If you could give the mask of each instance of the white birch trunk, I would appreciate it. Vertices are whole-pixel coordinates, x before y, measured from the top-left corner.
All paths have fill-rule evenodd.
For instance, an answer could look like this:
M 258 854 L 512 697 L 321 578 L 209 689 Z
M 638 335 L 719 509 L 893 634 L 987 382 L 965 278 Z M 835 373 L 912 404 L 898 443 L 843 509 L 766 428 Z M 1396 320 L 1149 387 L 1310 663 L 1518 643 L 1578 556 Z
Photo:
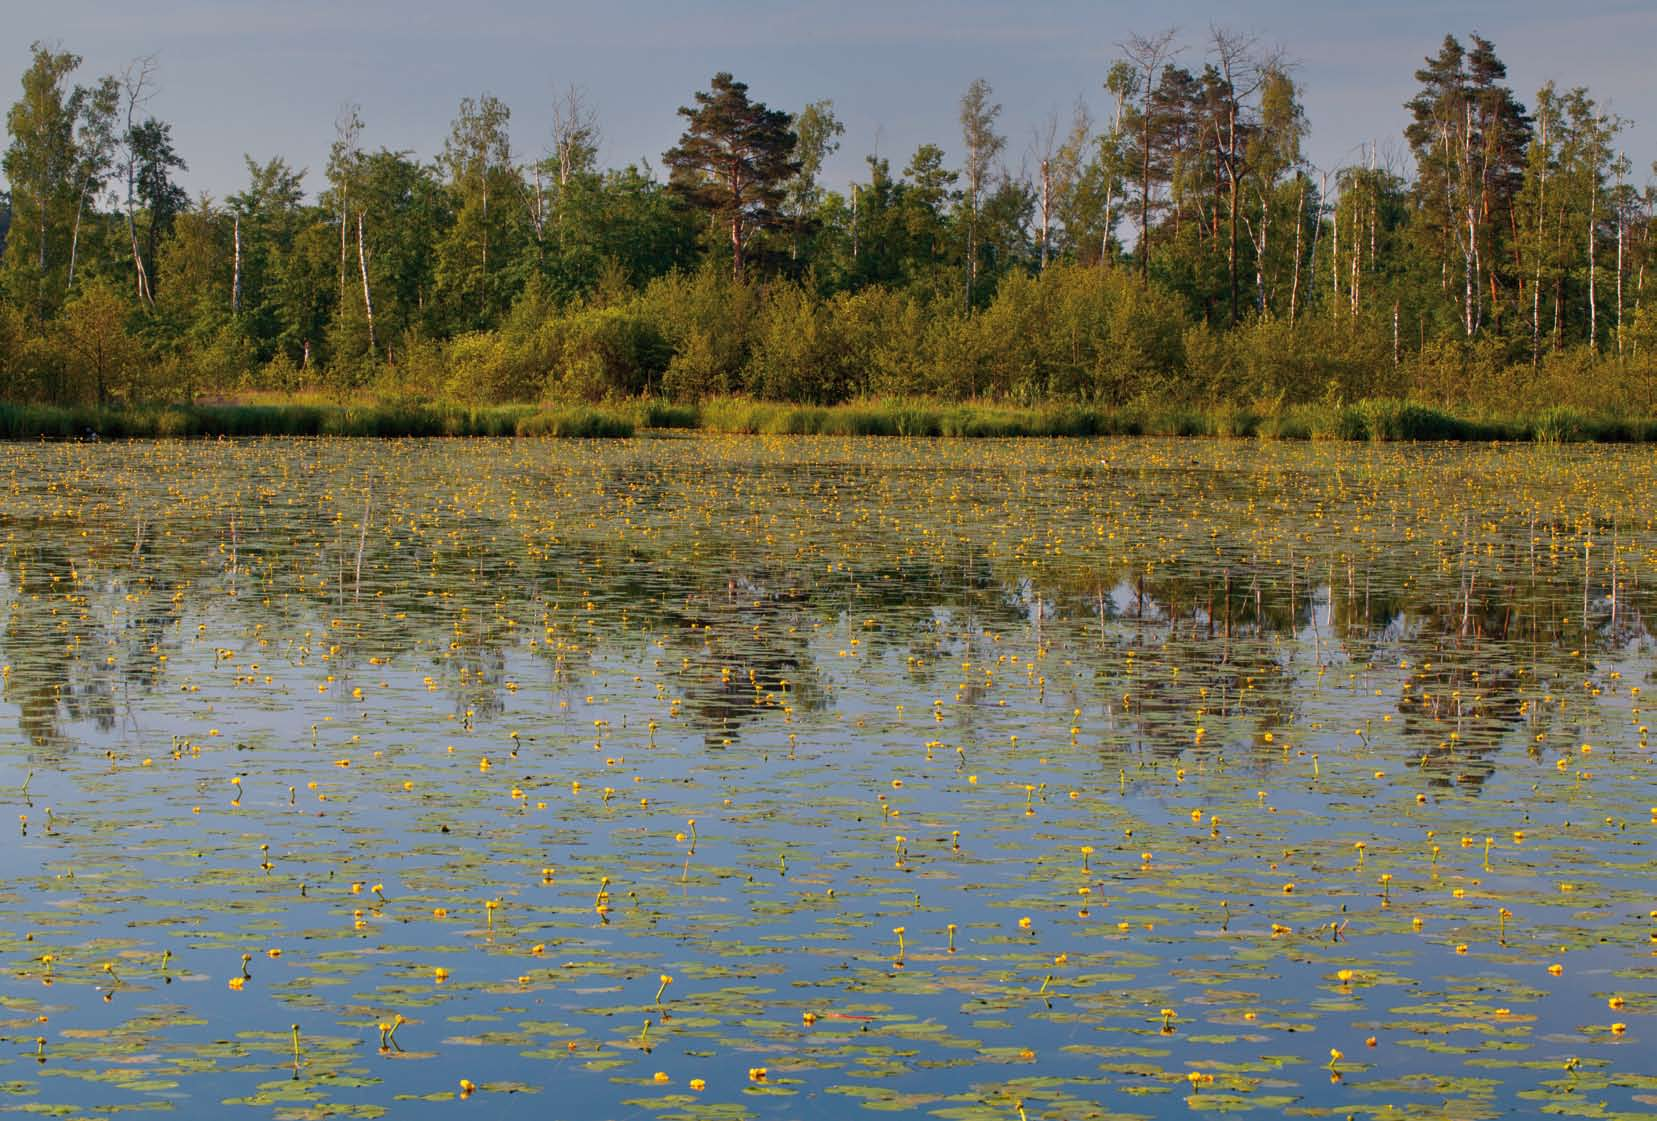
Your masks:
M 1290 304 L 1290 326 L 1295 324 L 1298 308 L 1298 295 L 1300 283 L 1302 248 L 1302 232 L 1304 224 L 1304 208 L 1305 180 L 1302 176 L 1297 198 L 1294 260 Z
M 1475 256 L 1475 220 L 1471 206 L 1465 209 L 1465 228 L 1461 246 L 1464 270 L 1463 314 L 1464 336 L 1471 340 L 1475 330 L 1474 302 L 1477 286 Z
M 1041 162 L 1041 239 L 1040 266 L 1043 270 L 1047 267 L 1049 259 L 1051 191 L 1050 176 L 1050 161 L 1044 158 Z
M 859 238 L 859 212 L 860 186 L 854 182 L 851 187 L 852 203 L 852 256 L 854 261 L 858 260 L 860 247 Z
M 66 291 L 72 291 L 77 263 L 79 234 L 83 217 L 86 194 L 84 186 L 78 198 L 76 215 L 73 227 L 66 285 Z
M 1621 170 L 1618 171 L 1617 222 L 1616 282 L 1615 288 L 1616 296 L 1615 322 L 1616 340 L 1616 348 L 1619 361 L 1623 358 L 1624 346 L 1624 272 L 1625 250 L 1625 207 L 1622 195 Z
M 1591 201 L 1587 232 L 1588 246 L 1588 305 L 1590 328 L 1590 347 L 1593 352 L 1598 353 L 1596 274 L 1597 176 L 1590 192 Z
M 1338 202 L 1332 223 L 1331 282 L 1331 311 L 1333 316 L 1338 316 L 1340 301 L 1341 269 L 1339 209 Z
M 1257 308 L 1259 313 L 1264 314 L 1267 307 L 1267 295 L 1265 279 L 1265 262 L 1269 241 L 1269 222 L 1271 210 L 1270 200 L 1262 194 L 1262 210 L 1260 239 L 1257 247 L 1256 268 Z
M 373 307 L 371 297 L 369 277 L 367 269 L 364 233 L 364 214 L 360 210 L 357 217 L 357 250 L 362 290 L 369 341 L 369 352 L 371 357 L 376 353 L 377 345 L 375 333 Z
M 343 185 L 340 192 L 341 198 L 339 219 L 340 241 L 339 247 L 338 290 L 338 301 L 341 306 L 344 306 L 347 280 L 348 242 L 349 210 L 347 193 Z
M 1349 290 L 1351 315 L 1354 321 L 1358 318 L 1361 307 L 1361 276 L 1363 245 L 1362 235 L 1362 215 L 1358 206 L 1355 206 L 1352 218 L 1353 227 L 1351 239 L 1353 243 L 1350 270 Z M 1361 206 L 1362 195 L 1358 204 Z
M 239 315 L 241 307 L 241 245 L 238 214 L 233 217 L 233 277 L 231 307 L 233 315 Z
M 1536 256 L 1533 283 L 1533 305 L 1532 332 L 1533 370 L 1540 367 L 1540 297 L 1542 285 L 1543 251 L 1543 237 L 1546 213 L 1547 155 L 1549 151 L 1549 121 L 1545 112 L 1540 120 L 1543 157 L 1540 164 L 1538 203 L 1537 209 L 1534 252 Z

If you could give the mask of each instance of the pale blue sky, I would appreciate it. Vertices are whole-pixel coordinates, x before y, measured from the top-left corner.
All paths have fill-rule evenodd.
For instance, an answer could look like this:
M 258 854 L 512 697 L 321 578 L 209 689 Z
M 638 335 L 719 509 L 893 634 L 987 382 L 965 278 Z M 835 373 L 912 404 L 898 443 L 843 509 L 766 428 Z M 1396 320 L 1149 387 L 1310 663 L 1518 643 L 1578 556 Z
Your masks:
M 243 186 L 242 152 L 263 159 L 279 154 L 312 170 L 306 185 L 317 190 L 336 112 L 347 99 L 361 103 L 367 145 L 410 149 L 427 158 L 439 150 L 460 97 L 492 92 L 512 106 L 514 144 L 523 158 L 545 150 L 552 96 L 570 82 L 583 86 L 601 118 L 606 165 L 659 158 L 680 133 L 675 111 L 718 70 L 730 70 L 770 106 L 794 110 L 811 100 L 830 97 L 848 130 L 827 171 L 828 184 L 842 190 L 872 150 L 901 168 L 917 144 L 928 140 L 958 151 L 957 101 L 971 79 L 986 77 L 1003 105 L 1008 161 L 1016 171 L 1048 113 L 1066 120 L 1078 95 L 1104 116 L 1103 75 L 1128 34 L 1179 26 L 1186 46 L 1180 61 L 1198 68 L 1211 22 L 1254 33 L 1293 60 L 1312 126 L 1308 155 L 1325 169 L 1356 159 L 1358 145 L 1379 140 L 1381 154 L 1403 167 L 1402 128 L 1414 70 L 1448 32 L 1492 37 L 1525 104 L 1543 81 L 1581 85 L 1634 124 L 1623 140 L 1641 183 L 1657 155 L 1657 86 L 1651 79 L 1657 4 L 1630 0 L 1393 3 L 1167 0 L 1152 5 L 1105 0 L 788 2 L 621 0 L 585 3 L 484 0 L 439 4 L 415 0 L 284 0 L 135 4 L 128 0 L 0 0 L 0 100 L 10 104 L 33 39 L 53 41 L 83 56 L 82 80 L 123 68 L 135 55 L 157 54 L 161 87 L 152 112 L 173 124 L 176 147 L 191 165 L 184 185 L 220 197 Z

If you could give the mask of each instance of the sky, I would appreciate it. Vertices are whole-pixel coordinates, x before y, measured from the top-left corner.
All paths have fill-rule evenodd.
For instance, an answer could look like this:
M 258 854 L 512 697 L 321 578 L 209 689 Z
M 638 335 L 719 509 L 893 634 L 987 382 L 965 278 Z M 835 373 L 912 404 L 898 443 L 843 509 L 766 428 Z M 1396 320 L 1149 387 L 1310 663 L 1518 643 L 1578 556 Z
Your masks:
M 873 152 L 900 170 L 920 143 L 938 143 L 959 163 L 958 99 L 972 79 L 986 78 L 999 102 L 1009 171 L 1036 166 L 1037 135 L 1055 114 L 1063 130 L 1079 97 L 1103 120 L 1108 106 L 1101 82 L 1128 36 L 1180 28 L 1181 64 L 1199 70 L 1212 25 L 1252 35 L 1290 61 L 1311 123 L 1306 156 L 1324 171 L 1358 161 L 1372 143 L 1382 163 L 1409 170 L 1402 132 L 1415 71 L 1448 33 L 1491 38 L 1525 104 L 1545 81 L 1586 86 L 1603 106 L 1633 122 L 1621 138 L 1638 184 L 1648 181 L 1657 151 L 1657 86 L 1650 79 L 1657 6 L 1649 0 L 1516 1 L 1162 0 L 1153 5 L 1105 0 L 833 0 L 829 2 L 481 0 L 197 0 L 135 4 L 128 0 L 0 0 L 0 104 L 13 101 L 34 40 L 81 55 L 80 82 L 122 70 L 137 56 L 155 55 L 159 85 L 149 110 L 172 125 L 175 147 L 190 167 L 179 179 L 189 192 L 220 198 L 245 186 L 244 153 L 262 161 L 278 155 L 310 171 L 305 185 L 317 192 L 341 105 L 360 104 L 365 147 L 409 150 L 426 159 L 439 152 L 461 97 L 491 93 L 511 106 L 514 147 L 522 160 L 546 153 L 554 98 L 571 84 L 580 86 L 599 116 L 606 167 L 647 159 L 656 169 L 682 129 L 676 111 L 718 71 L 730 71 L 768 106 L 792 111 L 826 97 L 847 129 L 825 169 L 825 185 L 844 190 Z

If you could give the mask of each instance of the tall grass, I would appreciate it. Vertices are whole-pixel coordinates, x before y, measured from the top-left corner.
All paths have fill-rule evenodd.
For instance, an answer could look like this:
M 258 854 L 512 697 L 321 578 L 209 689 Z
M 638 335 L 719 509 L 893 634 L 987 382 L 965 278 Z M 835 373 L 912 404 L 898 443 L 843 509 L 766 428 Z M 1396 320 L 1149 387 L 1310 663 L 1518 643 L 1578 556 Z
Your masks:
M 0 438 L 23 439 L 244 437 L 263 436 L 426 437 L 500 437 L 542 434 L 628 436 L 635 430 L 631 419 L 618 413 L 586 408 L 544 410 L 528 404 L 471 408 L 451 405 L 385 404 L 328 405 L 303 403 L 269 404 L 259 403 L 109 408 L 0 404 Z
M 1531 439 L 1536 422 L 1464 417 L 1399 399 L 1368 399 L 1352 404 L 1297 405 L 1285 408 L 1255 408 L 1226 404 L 1205 407 L 1143 404 L 1112 408 L 1066 405 L 1023 407 L 984 403 L 956 404 L 909 400 L 875 400 L 835 406 L 799 406 L 737 398 L 718 398 L 702 404 L 699 427 L 715 432 L 765 434 L 939 436 L 954 437 L 1074 437 L 1128 435 L 1239 437 L 1391 441 L 1475 441 Z M 1602 421 L 1583 429 L 1606 441 L 1652 439 L 1653 424 Z
M 700 409 L 700 428 L 726 433 L 858 436 L 863 435 L 930 437 L 1031 437 L 1129 435 L 1166 430 L 1170 434 L 1200 434 L 1183 414 L 1160 419 L 1148 425 L 1141 414 L 1132 410 L 1109 410 L 1079 406 L 1019 407 L 985 403 L 961 404 L 904 399 L 864 401 L 832 406 L 801 406 L 737 398 L 719 398 L 704 402 Z
M 677 429 L 736 434 L 982 438 L 987 437 L 1193 436 L 1304 440 L 1431 441 L 1657 442 L 1657 420 L 1590 415 L 1562 406 L 1528 417 L 1463 416 L 1398 398 L 1374 398 L 1348 403 L 1183 406 L 1145 403 L 1112 408 L 1078 405 L 1022 406 L 990 402 L 954 403 L 912 398 L 871 399 L 830 406 L 795 405 L 736 397 L 716 397 L 691 406 L 641 398 L 608 405 L 502 405 L 481 407 L 399 402 L 340 404 L 304 401 L 95 408 L 0 403 L 0 439 L 169 438 L 284 436 L 405 437 L 560 437 L 627 438 L 642 430 Z
M 518 419 L 514 433 L 519 436 L 545 436 L 601 438 L 623 438 L 633 436 L 636 424 L 627 416 L 586 406 L 574 406 L 533 413 Z

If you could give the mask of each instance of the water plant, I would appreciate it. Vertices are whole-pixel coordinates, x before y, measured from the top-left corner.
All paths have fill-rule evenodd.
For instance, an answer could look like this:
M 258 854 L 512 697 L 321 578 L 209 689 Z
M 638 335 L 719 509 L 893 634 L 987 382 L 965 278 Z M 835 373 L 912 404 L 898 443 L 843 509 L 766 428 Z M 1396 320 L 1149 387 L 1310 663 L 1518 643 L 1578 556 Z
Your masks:
M 630 446 L 290 444 L 0 447 L 3 683 L 19 729 L 0 757 L 30 829 L 9 848 L 0 935 L 15 964 L 0 980 L 15 1039 L 63 1017 L 65 1042 L 34 1050 L 69 1071 L 95 1052 L 116 1081 L 38 1077 L 27 1045 L 13 1059 L 36 1104 L 77 1115 L 148 1100 L 150 1080 L 251 1100 L 233 1111 L 419 1110 L 475 1073 L 497 1113 L 528 1116 L 538 1085 L 584 1116 L 862 1101 L 899 1113 L 1146 1113 L 1147 1085 L 1197 1098 L 1197 1108 L 1348 1112 L 1355 1087 L 1376 1111 L 1524 1115 L 1592 1087 L 1610 1111 L 1637 1115 L 1649 982 L 1648 822 L 1651 529 L 1627 480 L 1655 485 L 1653 464 L 1618 450 L 1205 443 L 943 444 L 713 437 Z M 302 1075 L 268 1103 L 258 1080 L 291 1056 Z M 909 927 L 946 934 L 939 958 L 907 958 Z M 125 703 L 161 751 L 99 720 Z M 1567 1036 L 1584 1040 L 1581 1070 L 1561 1074 Z M 1583 626 L 1584 536 L 1592 532 L 1588 626 Z M 1325 1054 L 1341 1040 L 1363 1040 L 1362 1063 Z M 27 769 L 52 816 L 17 795 Z M 302 1033 L 253 1030 L 274 1009 Z M 408 1041 L 404 1015 L 444 1027 Z M 229 989 L 193 983 L 216 960 Z M 361 528 L 368 474 L 378 513 Z M 654 999 L 625 1003 L 653 975 Z

